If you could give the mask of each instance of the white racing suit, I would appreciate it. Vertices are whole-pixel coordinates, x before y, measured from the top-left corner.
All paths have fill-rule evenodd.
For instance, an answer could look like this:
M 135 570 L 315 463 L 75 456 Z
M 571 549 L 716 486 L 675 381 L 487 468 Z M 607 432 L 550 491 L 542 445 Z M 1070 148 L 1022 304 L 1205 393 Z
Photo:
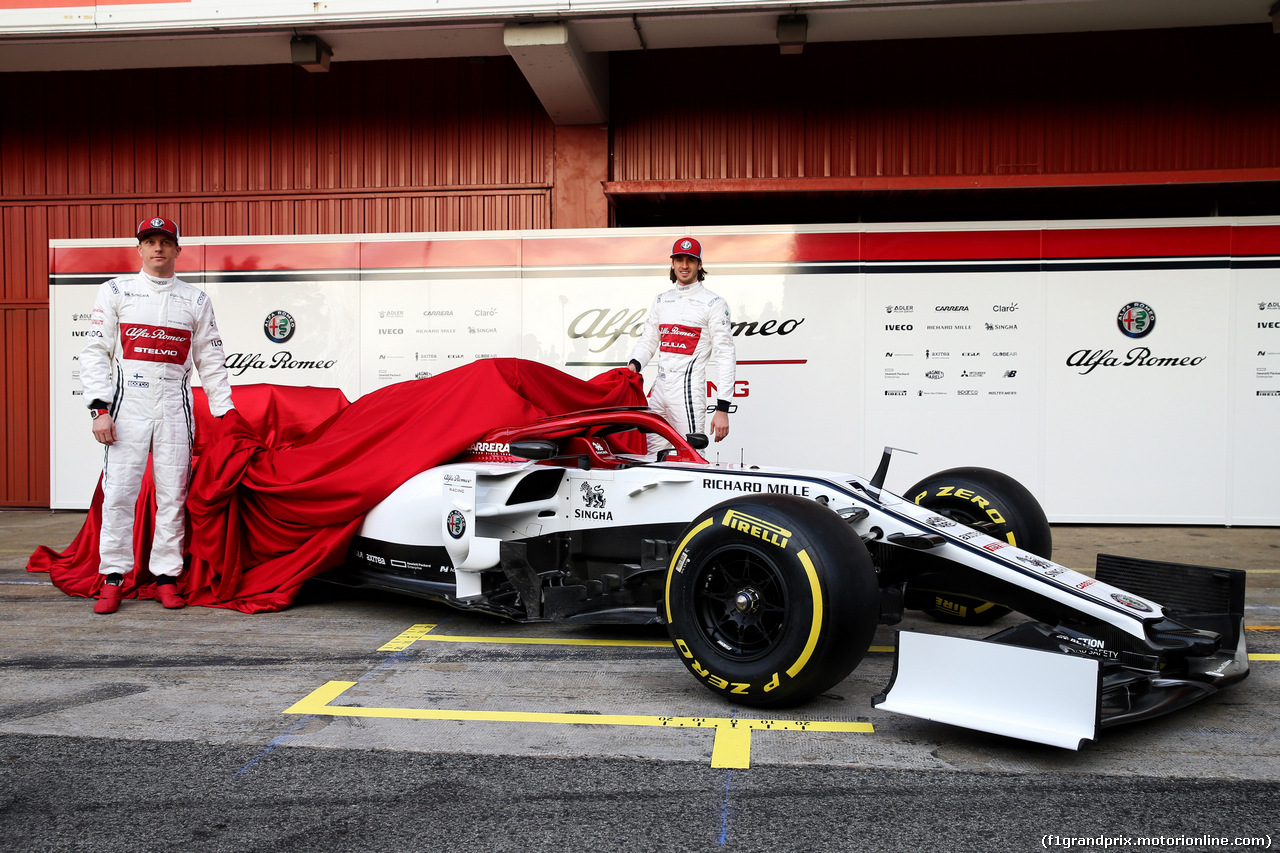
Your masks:
M 132 545 L 135 507 L 150 451 L 156 499 L 156 514 L 149 568 L 152 575 L 179 575 L 183 567 L 185 507 L 194 434 L 191 384 L 192 366 L 198 370 L 213 415 L 220 417 L 232 408 L 231 392 L 221 340 L 211 303 L 204 292 L 176 278 L 156 279 L 142 272 L 103 282 L 96 297 L 89 342 L 80 355 L 80 375 L 86 402 L 104 401 L 116 425 L 117 441 L 106 447 L 103 475 L 102 529 L 100 539 L 100 572 L 128 574 L 134 566 Z
M 716 384 L 717 408 L 728 411 L 736 374 L 736 354 L 728 306 L 725 300 L 707 289 L 699 282 L 686 287 L 677 286 L 655 298 L 648 314 L 640 341 L 633 350 L 631 357 L 643 369 L 657 352 L 658 373 L 649 393 L 649 407 L 664 417 L 681 435 L 704 433 L 707 420 L 707 363 L 712 357 L 717 361 Z M 670 445 L 659 437 L 649 435 L 649 451 L 654 452 Z

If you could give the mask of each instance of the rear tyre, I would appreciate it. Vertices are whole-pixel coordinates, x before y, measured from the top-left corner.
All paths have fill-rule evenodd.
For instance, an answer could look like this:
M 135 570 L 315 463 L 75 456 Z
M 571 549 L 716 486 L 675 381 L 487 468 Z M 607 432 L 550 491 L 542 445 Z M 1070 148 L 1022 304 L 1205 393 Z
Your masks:
M 904 493 L 905 497 L 952 520 L 980 530 L 995 538 L 1047 559 L 1052 556 L 1052 534 L 1047 518 L 1037 500 L 1025 487 L 1009 476 L 990 469 L 975 467 L 961 467 L 939 472 L 917 483 Z M 935 574 L 915 579 L 908 587 L 905 602 L 907 608 L 922 610 L 940 621 L 956 624 L 986 625 L 1009 613 L 1010 608 L 968 594 L 948 585 L 946 576 Z
M 879 591 L 874 567 L 864 543 L 836 513 L 813 501 L 786 494 L 731 499 L 705 511 L 687 528 L 675 552 L 667 576 L 665 605 L 669 634 L 684 664 L 702 684 L 725 699 L 756 707 L 784 707 L 805 702 L 843 680 L 857 666 L 870 645 L 879 618 Z

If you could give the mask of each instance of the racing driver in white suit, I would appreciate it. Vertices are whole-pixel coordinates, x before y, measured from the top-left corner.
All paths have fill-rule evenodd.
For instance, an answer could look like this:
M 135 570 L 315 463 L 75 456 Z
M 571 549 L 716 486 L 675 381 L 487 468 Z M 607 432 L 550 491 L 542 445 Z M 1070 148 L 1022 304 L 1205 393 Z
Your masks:
M 640 341 L 633 350 L 629 364 L 633 371 L 640 372 L 657 353 L 658 372 L 649 394 L 649 406 L 661 415 L 682 435 L 705 432 L 707 408 L 707 363 L 713 359 L 717 365 L 715 382 L 717 399 L 710 425 L 710 435 L 716 442 L 724 439 L 730 430 L 728 416 L 736 372 L 736 354 L 728 305 L 724 299 L 705 288 L 700 242 L 692 238 L 679 238 L 672 247 L 670 277 L 676 287 L 656 297 L 649 311 Z M 669 445 L 662 438 L 649 435 L 649 451 L 653 452 Z
M 104 446 L 102 526 L 99 545 L 101 574 L 106 576 L 94 609 L 98 614 L 115 612 L 123 595 L 122 580 L 134 568 L 133 541 L 135 507 L 150 452 L 155 489 L 156 517 L 148 570 L 157 578 L 156 597 L 167 609 L 186 606 L 175 585 L 183 566 L 185 508 L 194 435 L 191 382 L 193 365 L 198 372 L 212 413 L 219 418 L 233 407 L 220 334 L 209 298 L 203 291 L 174 277 L 180 251 L 178 228 L 173 221 L 159 217 L 143 220 L 136 230 L 142 271 L 103 282 L 99 289 L 92 314 L 90 340 L 80 355 L 80 377 L 93 419 L 94 438 Z

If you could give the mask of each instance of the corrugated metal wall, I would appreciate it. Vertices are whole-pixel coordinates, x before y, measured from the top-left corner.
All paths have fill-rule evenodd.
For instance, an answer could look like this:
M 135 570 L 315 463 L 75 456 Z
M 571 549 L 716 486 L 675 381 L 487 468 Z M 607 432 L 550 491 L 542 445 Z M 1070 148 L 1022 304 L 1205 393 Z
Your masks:
M 310 74 L 290 66 L 0 75 L 0 381 L 0 433 L 5 447 L 0 474 L 0 506 L 48 505 L 47 239 L 125 236 L 140 217 L 157 211 L 177 219 L 189 235 L 346 233 L 551 228 L 553 126 L 511 61 L 491 59 L 335 63 L 327 74 Z M 616 53 L 612 58 L 611 180 L 628 181 L 967 175 L 1100 174 L 1102 184 L 1125 172 L 1269 168 L 1280 166 L 1280 115 L 1273 92 L 1280 42 L 1265 26 L 1209 29 L 806 46 L 801 56 L 780 56 L 775 48 Z
M 1280 61 L 1280 40 L 1266 27 L 1226 27 L 1209 29 L 844 44 L 809 44 L 801 55 L 780 56 L 776 48 L 615 54 L 613 66 L 613 181 L 643 181 L 1107 173 L 1280 167 L 1280 118 L 1274 80 Z
M 47 428 L 49 407 L 48 351 L 49 347 L 49 322 L 47 306 L 4 306 L 0 310 L 0 333 L 3 337 L 0 353 L 0 467 L 4 478 L 0 485 L 8 499 L 2 505 L 47 505 L 49 498 L 49 432 Z M 46 425 L 42 431 L 36 431 L 40 424 Z
M 0 373 L 0 506 L 47 506 L 49 436 L 47 244 L 48 239 L 125 237 L 142 217 L 158 211 L 177 220 L 186 235 L 353 233 L 550 228 L 553 126 L 513 63 L 503 57 L 481 61 L 456 59 L 335 64 L 329 73 L 312 74 L 291 66 L 0 75 Z
M 8 118 L 0 132 L 0 203 L 50 207 L 51 236 L 122 236 L 133 219 L 160 199 L 183 207 L 172 209 L 187 233 L 205 235 L 544 228 L 551 177 L 552 125 L 512 62 L 502 58 L 479 63 L 451 60 L 335 64 L 329 73 L 311 74 L 290 66 L 244 67 L 87 73 L 3 75 L 0 106 Z

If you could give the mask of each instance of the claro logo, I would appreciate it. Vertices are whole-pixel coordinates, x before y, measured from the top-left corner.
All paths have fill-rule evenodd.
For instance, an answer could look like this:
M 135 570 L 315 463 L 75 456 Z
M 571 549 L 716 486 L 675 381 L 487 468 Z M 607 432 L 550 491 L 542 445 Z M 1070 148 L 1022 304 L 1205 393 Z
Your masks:
M 582 312 L 569 323 L 567 331 L 569 339 L 584 339 L 602 342 L 597 346 L 590 348 L 589 352 L 603 352 L 623 337 L 639 338 L 643 333 L 646 310 L 596 308 Z M 778 320 L 732 322 L 732 333 L 734 337 L 783 336 L 794 333 L 805 321 L 804 317 Z

